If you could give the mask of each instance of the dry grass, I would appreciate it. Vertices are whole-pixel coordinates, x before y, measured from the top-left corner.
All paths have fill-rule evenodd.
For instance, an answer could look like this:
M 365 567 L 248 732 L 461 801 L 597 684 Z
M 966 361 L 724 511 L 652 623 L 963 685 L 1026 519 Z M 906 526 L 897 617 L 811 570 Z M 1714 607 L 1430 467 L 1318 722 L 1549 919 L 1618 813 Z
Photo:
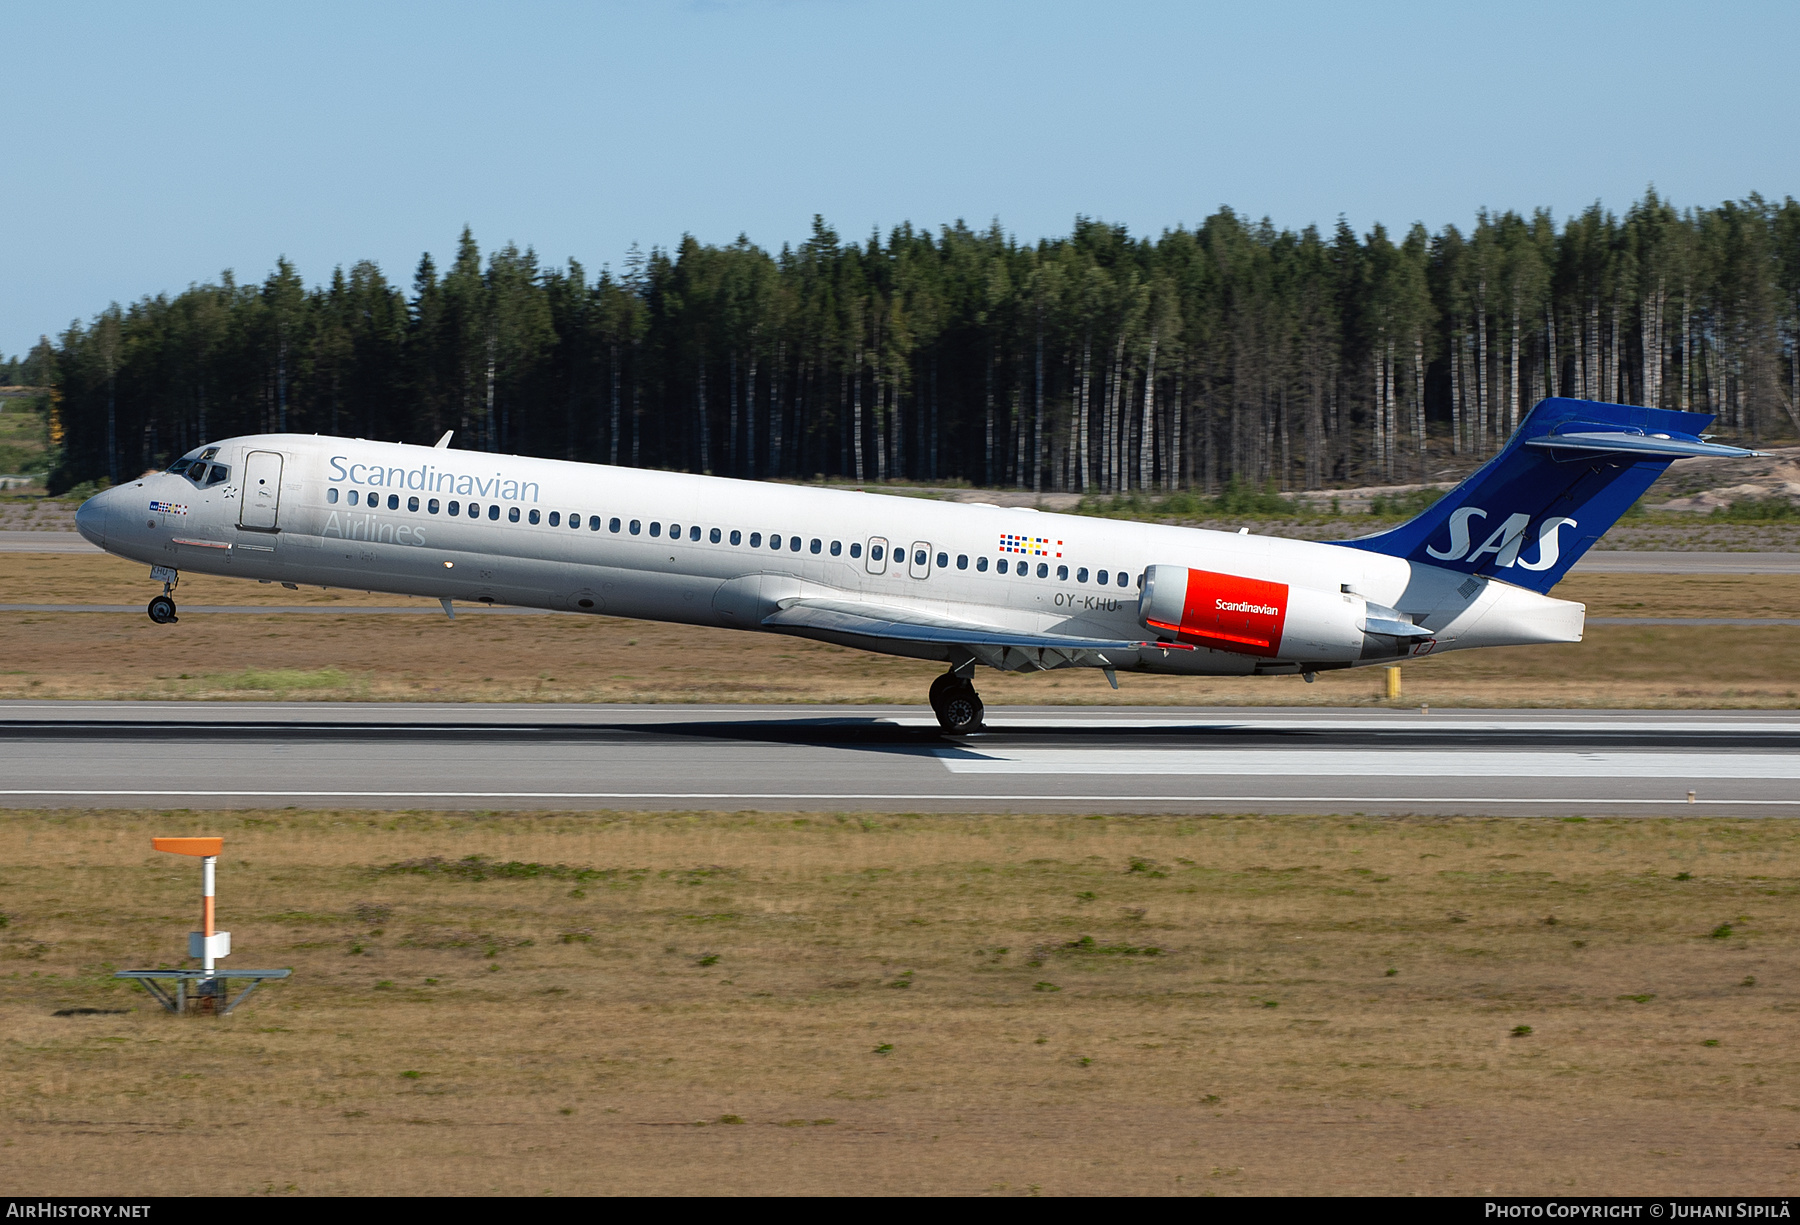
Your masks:
M 258 814 L 12 813 L 0 818 L 4 1135 L 0 1155 L 15 1193 L 292 1192 L 942 1192 L 1780 1194 L 1800 1173 L 1795 900 L 1800 830 L 1788 822 L 679 815 Z M 171 960 L 195 906 L 195 864 L 147 852 L 149 833 L 224 832 L 220 907 L 243 965 L 292 965 L 296 974 L 225 1019 L 167 1017 L 107 972 Z M 526 875 L 380 870 L 399 861 L 470 857 L 594 870 Z M 130 1008 L 124 1015 L 51 1016 L 67 1007 Z
M 939 667 L 776 636 L 594 617 L 189 616 L 176 626 L 156 626 L 139 614 L 1 614 L 0 698 L 285 698 L 569 702 L 753 702 L 920 703 Z M 1800 627 L 1592 627 L 1580 645 L 1451 654 L 1406 665 L 1405 703 L 1439 706 L 1792 707 L 1800 705 Z M 1125 674 L 1115 694 L 1094 671 L 977 678 L 988 704 L 1379 705 L 1379 669 L 1324 675 L 1313 686 L 1296 678 L 1190 680 Z M 1569 579 L 1557 593 L 1587 602 L 1593 616 L 1800 616 L 1800 576 L 1596 576 Z M 9 602 L 114 603 L 147 599 L 143 568 L 110 557 L 0 554 Z M 201 576 L 180 589 L 185 603 L 400 603 L 397 597 L 281 588 Z

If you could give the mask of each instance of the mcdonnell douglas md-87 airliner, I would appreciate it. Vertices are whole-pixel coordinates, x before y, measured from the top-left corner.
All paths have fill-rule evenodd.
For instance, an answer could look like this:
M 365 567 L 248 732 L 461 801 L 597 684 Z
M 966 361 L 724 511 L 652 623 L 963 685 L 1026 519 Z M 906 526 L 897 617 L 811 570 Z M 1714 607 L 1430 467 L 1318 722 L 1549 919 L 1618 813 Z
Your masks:
M 1580 641 L 1586 608 L 1546 593 L 1677 457 L 1757 455 L 1703 439 L 1712 416 L 1554 397 L 1538 403 L 1498 455 L 1427 510 L 1395 529 L 1358 539 L 1325 543 L 448 449 L 449 433 L 433 447 L 288 433 L 231 438 L 197 448 L 159 472 L 98 493 L 77 511 L 79 532 L 109 552 L 148 564 L 164 591 L 149 602 L 151 620 L 173 624 L 179 571 L 437 598 L 449 615 L 458 600 L 781 633 L 947 664 L 928 696 L 945 731 L 978 730 L 984 711 L 971 680 L 977 663 L 1009 672 L 1096 667 L 1116 686 L 1116 670 L 1192 675 L 1303 675 L 1477 647 Z

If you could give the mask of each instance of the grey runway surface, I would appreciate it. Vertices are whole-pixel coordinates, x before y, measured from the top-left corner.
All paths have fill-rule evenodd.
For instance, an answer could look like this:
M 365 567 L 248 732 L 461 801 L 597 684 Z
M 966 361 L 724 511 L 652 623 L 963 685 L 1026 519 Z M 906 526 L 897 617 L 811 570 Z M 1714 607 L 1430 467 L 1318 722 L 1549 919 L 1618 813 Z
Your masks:
M 1322 812 L 1598 816 L 1800 816 L 1800 712 L 1412 711 L 1327 709 L 991 708 L 988 731 L 964 738 L 943 737 L 923 707 L 410 705 L 404 704 L 0 703 L 0 805 L 16 807 L 240 808 L 669 809 L 1029 812 Z

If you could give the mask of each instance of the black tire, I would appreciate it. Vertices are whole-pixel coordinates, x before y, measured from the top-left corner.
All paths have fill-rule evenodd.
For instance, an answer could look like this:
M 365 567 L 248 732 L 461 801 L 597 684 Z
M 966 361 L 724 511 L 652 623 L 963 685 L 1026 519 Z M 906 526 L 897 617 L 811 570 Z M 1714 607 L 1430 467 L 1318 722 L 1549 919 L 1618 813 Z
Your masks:
M 934 712 L 941 710 L 943 703 L 951 693 L 960 688 L 968 687 L 968 682 L 951 671 L 935 677 L 929 689 L 928 700 Z
M 150 600 L 147 611 L 149 618 L 156 624 L 170 624 L 178 621 L 176 606 L 173 600 L 167 595 L 160 595 Z
M 959 734 L 976 731 L 981 728 L 984 708 L 973 686 L 964 682 L 945 693 L 941 701 L 934 702 L 934 711 L 943 730 L 948 733 Z

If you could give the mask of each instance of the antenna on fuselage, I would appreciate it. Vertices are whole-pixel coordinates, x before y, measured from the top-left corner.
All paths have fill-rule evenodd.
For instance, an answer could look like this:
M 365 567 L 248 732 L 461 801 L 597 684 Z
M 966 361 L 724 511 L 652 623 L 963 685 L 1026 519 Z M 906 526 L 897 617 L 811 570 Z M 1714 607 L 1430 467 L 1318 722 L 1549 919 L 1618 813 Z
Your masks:
M 434 445 L 434 449 L 447 449 L 450 442 L 454 434 L 454 429 L 446 431 L 438 441 Z

